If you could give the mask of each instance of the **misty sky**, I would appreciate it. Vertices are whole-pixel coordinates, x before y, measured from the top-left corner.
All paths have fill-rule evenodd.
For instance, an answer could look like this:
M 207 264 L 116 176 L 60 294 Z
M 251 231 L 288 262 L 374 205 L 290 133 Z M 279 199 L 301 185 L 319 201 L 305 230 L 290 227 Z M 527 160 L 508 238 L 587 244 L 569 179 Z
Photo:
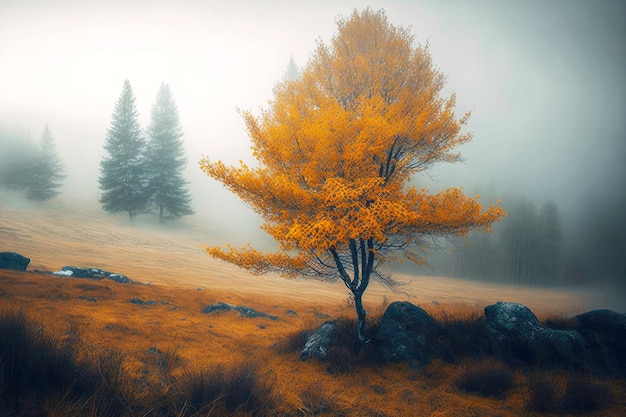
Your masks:
M 97 180 L 105 133 L 125 78 L 132 83 L 143 127 L 149 122 L 150 110 L 161 81 L 169 83 L 179 108 L 189 162 L 187 172 L 197 212 L 242 215 L 248 209 L 239 204 L 199 171 L 196 163 L 202 154 L 231 163 L 250 159 L 249 141 L 237 108 L 256 111 L 271 99 L 273 84 L 281 78 L 292 54 L 298 64 L 304 66 L 318 39 L 328 41 L 336 30 L 335 18 L 348 15 L 356 8 L 385 9 L 392 24 L 410 26 L 419 42 L 429 41 L 434 62 L 447 77 L 446 91 L 457 93 L 458 114 L 473 110 L 469 126 L 475 139 L 461 149 L 467 163 L 436 168 L 430 177 L 417 178 L 421 186 L 437 189 L 448 185 L 489 186 L 502 198 L 513 190 L 534 197 L 539 204 L 550 198 L 570 207 L 582 204 L 591 190 L 600 198 L 624 198 L 626 175 L 624 168 L 626 91 L 625 24 L 626 2 L 618 0 L 486 1 L 165 1 L 112 1 L 0 0 L 0 126 L 27 129 L 33 139 L 38 139 L 45 123 L 49 124 L 67 168 L 65 195 L 83 195 L 97 200 Z

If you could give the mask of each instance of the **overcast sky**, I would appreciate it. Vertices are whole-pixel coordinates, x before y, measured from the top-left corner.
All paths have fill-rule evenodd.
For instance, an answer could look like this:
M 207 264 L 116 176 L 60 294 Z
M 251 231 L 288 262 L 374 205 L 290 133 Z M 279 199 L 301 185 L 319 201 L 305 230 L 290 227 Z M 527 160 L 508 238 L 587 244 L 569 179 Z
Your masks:
M 494 186 L 496 193 L 505 194 L 513 190 L 533 196 L 539 203 L 552 197 L 565 206 L 579 203 L 589 188 L 613 187 L 623 199 L 625 185 L 625 31 L 626 2 L 618 0 L 484 1 L 182 1 L 112 1 L 0 0 L 0 126 L 26 128 L 34 139 L 38 139 L 45 123 L 49 124 L 68 169 L 66 194 L 98 195 L 97 180 L 105 133 L 125 78 L 131 81 L 144 128 L 149 121 L 150 109 L 161 81 L 169 83 L 179 108 L 189 162 L 187 170 L 197 208 L 217 214 L 232 213 L 229 197 L 199 171 L 196 163 L 202 154 L 231 163 L 250 159 L 249 142 L 237 108 L 256 111 L 269 101 L 274 83 L 281 78 L 292 55 L 300 66 L 304 66 L 318 39 L 328 41 L 336 30 L 336 18 L 367 6 L 385 10 L 391 23 L 411 27 L 419 42 L 429 41 L 434 62 L 448 78 L 447 92 L 456 92 L 459 114 L 473 110 L 469 126 L 476 138 L 462 149 L 467 163 L 433 170 L 433 179 L 420 178 L 422 185 L 435 189 L 449 184 Z M 230 204 L 215 204 L 215 197 Z M 236 214 L 247 210 L 238 206 Z

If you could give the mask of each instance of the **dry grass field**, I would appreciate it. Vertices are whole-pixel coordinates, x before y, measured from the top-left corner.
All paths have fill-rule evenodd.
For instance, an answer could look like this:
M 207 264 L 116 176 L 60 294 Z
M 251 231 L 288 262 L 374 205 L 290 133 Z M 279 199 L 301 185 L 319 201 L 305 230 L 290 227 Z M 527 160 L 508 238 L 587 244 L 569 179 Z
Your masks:
M 0 402 L 0 415 L 183 416 L 189 415 L 378 416 L 483 416 L 564 415 L 569 411 L 564 408 L 543 414 L 527 411 L 534 397 L 533 385 L 548 383 L 564 399 L 571 376 L 560 370 L 543 371 L 540 377 L 526 369 L 512 368 L 491 359 L 478 363 L 468 357 L 454 363 L 438 360 L 417 371 L 404 364 L 375 364 L 363 359 L 347 360 L 340 372 L 323 362 L 299 360 L 298 343 L 305 331 L 313 329 L 330 317 L 350 320 L 355 314 L 342 285 L 269 276 L 257 277 L 208 257 L 202 247 L 217 240 L 200 221 L 186 220 L 179 228 L 154 229 L 140 224 L 134 227 L 123 225 L 119 217 L 106 216 L 97 210 L 22 209 L 0 208 L 0 251 L 15 251 L 32 259 L 27 273 L 0 270 L 0 315 L 22 314 L 28 324 L 53 338 L 57 349 L 70 349 L 78 368 L 90 370 L 101 382 L 90 394 L 69 396 L 62 390 L 42 398 L 35 393 L 10 404 Z M 502 300 L 524 303 L 541 318 L 570 316 L 586 310 L 585 300 L 573 292 L 481 284 L 446 278 L 398 276 L 410 283 L 401 289 L 412 296 L 395 294 L 373 284 L 364 298 L 372 326 L 390 301 L 407 300 L 424 308 L 438 320 L 467 320 L 480 315 L 485 306 Z M 488 370 L 499 369 L 511 377 L 511 387 L 504 396 L 473 395 L 459 387 L 459 377 L 481 367 Z M 56 277 L 32 271 L 56 271 L 65 265 L 100 268 L 120 273 L 147 285 L 120 284 L 114 281 Z M 625 382 L 589 376 L 586 381 L 610 399 L 597 415 L 626 416 Z M 236 311 L 202 314 L 202 308 L 220 302 L 242 305 L 279 317 L 275 319 L 241 317 Z M 10 390 L 0 383 L 0 396 Z M 243 391 L 245 399 L 236 400 Z

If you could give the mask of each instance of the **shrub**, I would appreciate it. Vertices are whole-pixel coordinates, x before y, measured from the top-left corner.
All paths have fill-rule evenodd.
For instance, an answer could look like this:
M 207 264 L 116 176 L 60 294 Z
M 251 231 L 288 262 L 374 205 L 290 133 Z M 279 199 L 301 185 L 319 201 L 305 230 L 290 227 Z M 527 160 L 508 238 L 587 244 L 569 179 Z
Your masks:
M 527 410 L 531 412 L 554 412 L 557 407 L 557 400 L 555 387 L 547 377 L 541 373 L 535 371 L 528 374 L 527 380 L 529 391 L 529 397 L 526 403 Z
M 305 414 L 315 416 L 330 413 L 337 413 L 337 400 L 333 395 L 329 395 L 319 381 L 306 387 L 300 394 L 300 398 L 303 403 Z
M 2 391 L 0 397 L 13 406 L 19 408 L 20 399 L 31 394 L 47 395 L 54 391 L 62 391 L 70 388 L 77 376 L 75 359 L 77 355 L 73 345 L 60 342 L 45 332 L 42 325 L 29 320 L 25 311 L 21 309 L 8 309 L 0 312 L 0 387 Z
M 170 415 L 185 416 L 212 413 L 215 408 L 221 416 L 243 411 L 258 415 L 269 414 L 275 404 L 273 382 L 260 374 L 258 364 L 251 362 L 229 367 L 219 367 L 211 371 L 187 372 L 178 380 L 167 374 L 180 363 L 176 348 L 163 351 L 155 348 L 149 351 L 146 357 L 156 369 L 159 383 L 155 385 L 144 379 L 136 379 L 131 377 L 125 366 L 125 355 L 114 351 L 102 350 L 86 352 L 82 364 L 75 361 L 78 355 L 74 345 L 79 342 L 75 331 L 63 343 L 44 332 L 42 326 L 28 320 L 24 310 L 7 310 L 0 313 L 0 415 L 8 407 L 15 413 L 29 415 L 36 410 L 43 410 L 50 415 L 95 415 L 103 417 L 142 415 Z
M 558 410 L 564 412 L 584 412 L 595 411 L 604 408 L 612 400 L 610 390 L 606 387 L 592 382 L 586 378 L 578 376 L 574 376 L 568 380 L 567 386 L 564 395 L 558 403 Z
M 277 352 L 283 354 L 296 353 L 300 354 L 306 342 L 310 336 L 311 332 L 310 330 L 302 330 L 290 334 L 283 340 L 274 345 L 274 348 L 276 348 Z
M 148 388 L 142 381 L 131 378 L 125 366 L 125 354 L 107 349 L 91 353 L 77 371 L 81 375 L 66 398 L 66 402 L 74 402 L 77 409 L 75 413 L 66 412 L 67 415 L 82 415 L 86 414 L 102 416 L 101 417 L 134 415 L 136 411 L 153 407 L 154 398 L 151 398 Z M 54 408 L 61 408 L 68 405 L 60 403 Z M 155 398 L 161 400 L 160 396 L 156 395 Z
M 273 389 L 273 381 L 269 381 L 260 377 L 257 363 L 245 363 L 238 366 L 226 367 L 218 367 L 214 369 L 185 373 L 183 377 L 183 395 L 188 406 L 198 412 L 204 412 L 221 406 L 230 412 L 241 410 L 249 411 L 266 409 L 272 407 Z
M 543 326 L 551 329 L 558 330 L 568 330 L 566 331 L 578 330 L 578 326 L 576 320 L 575 320 L 564 315 L 557 315 L 546 318 L 542 322 Z
M 198 371 L 188 371 L 183 374 L 182 381 L 181 395 L 185 406 L 190 408 L 198 412 L 204 411 L 213 408 L 216 402 L 221 398 L 222 392 L 221 373 L 216 374 L 207 370 L 202 370 Z
M 123 355 L 112 352 L 102 352 L 92 357 L 88 363 L 81 364 L 77 362 L 78 353 L 76 347 L 78 340 L 75 329 L 70 328 L 70 335 L 62 342 L 45 332 L 43 326 L 29 319 L 24 309 L 3 310 L 0 314 L 0 397 L 5 405 L 20 413 L 28 414 L 24 407 L 43 409 L 44 405 L 51 412 L 62 410 L 64 415 L 78 415 L 89 414 L 103 416 L 118 416 L 128 412 L 134 407 L 140 406 L 143 394 L 139 385 L 128 382 L 123 363 Z
M 175 346 L 161 349 L 153 346 L 147 349 L 144 356 L 144 362 L 155 370 L 159 378 L 168 380 L 172 371 L 182 365 L 183 361 L 178 354 L 179 346 Z
M 462 390 L 483 396 L 494 397 L 501 397 L 505 395 L 507 391 L 513 387 L 513 374 L 509 367 L 503 363 L 495 360 L 488 359 L 480 362 L 472 362 L 465 366 L 455 382 L 456 386 Z
M 544 375 L 537 372 L 533 372 L 527 377 L 530 396 L 526 403 L 528 411 L 552 413 L 552 412 L 569 413 L 585 413 L 599 410 L 607 406 L 612 400 L 612 396 L 610 390 L 606 387 L 600 384 L 594 383 L 587 378 L 579 375 L 570 375 L 567 379 L 567 383 L 564 389 L 558 390 L 552 382 Z
M 490 350 L 484 316 L 474 315 L 459 317 L 443 316 L 439 323 L 441 329 L 441 333 L 438 343 L 444 359 L 453 363 L 457 363 L 464 358 L 469 358 L 477 360 L 482 358 L 488 354 Z
M 271 387 L 265 384 L 260 378 L 257 364 L 245 363 L 240 366 L 228 368 L 222 374 L 223 392 L 226 405 L 229 410 L 236 410 L 241 408 L 245 410 L 252 410 L 262 405 L 265 399 L 270 397 Z
M 367 366 L 380 365 L 382 360 L 376 345 L 374 338 L 378 328 L 377 323 L 369 324 L 367 337 L 371 340 L 365 344 L 359 342 L 356 330 L 356 320 L 352 319 L 339 319 L 336 330 L 334 334 L 335 338 L 328 350 L 328 368 L 330 373 L 350 373 Z

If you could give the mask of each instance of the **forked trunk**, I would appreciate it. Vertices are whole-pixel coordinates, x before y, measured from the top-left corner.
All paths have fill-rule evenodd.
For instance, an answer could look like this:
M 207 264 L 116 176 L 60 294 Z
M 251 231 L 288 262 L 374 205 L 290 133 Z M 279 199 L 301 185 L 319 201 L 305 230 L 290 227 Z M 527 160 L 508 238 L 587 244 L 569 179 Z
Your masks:
M 331 247 L 329 250 L 333 257 L 340 276 L 346 286 L 351 292 L 354 299 L 357 316 L 357 332 L 358 340 L 362 343 L 367 343 L 370 341 L 365 337 L 366 321 L 366 312 L 363 307 L 362 296 L 368 286 L 374 265 L 374 261 L 373 238 L 366 241 L 361 239 L 357 244 L 357 240 L 350 240 L 349 245 L 353 269 L 353 278 L 350 277 L 343 264 L 335 248 Z

